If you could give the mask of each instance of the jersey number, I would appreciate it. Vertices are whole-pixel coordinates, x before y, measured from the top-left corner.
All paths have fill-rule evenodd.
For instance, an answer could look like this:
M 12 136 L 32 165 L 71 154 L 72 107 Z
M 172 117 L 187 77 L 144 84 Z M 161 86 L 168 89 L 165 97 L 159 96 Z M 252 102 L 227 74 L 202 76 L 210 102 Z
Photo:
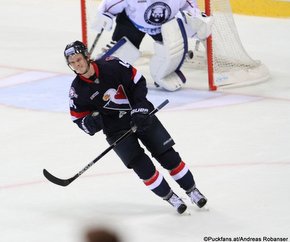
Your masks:
M 124 61 L 119 60 L 119 63 L 125 67 L 128 68 L 130 67 L 130 64 L 126 63 L 122 62 Z

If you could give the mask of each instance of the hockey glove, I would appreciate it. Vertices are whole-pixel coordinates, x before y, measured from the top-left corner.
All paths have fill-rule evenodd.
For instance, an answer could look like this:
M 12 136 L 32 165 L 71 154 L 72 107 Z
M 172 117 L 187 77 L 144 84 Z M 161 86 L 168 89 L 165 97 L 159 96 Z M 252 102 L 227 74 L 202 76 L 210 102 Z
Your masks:
M 132 120 L 131 125 L 134 130 L 135 128 L 137 133 L 142 133 L 146 131 L 150 126 L 152 123 L 152 119 L 150 115 L 148 114 L 150 113 L 149 108 L 134 108 L 136 109 L 132 109 L 131 114 Z
M 100 116 L 98 112 L 95 112 L 90 115 L 85 116 L 81 121 L 81 129 L 91 136 L 102 129 L 102 121 Z
M 191 37 L 195 37 L 200 40 L 204 40 L 211 34 L 214 20 L 212 16 L 207 16 L 205 13 L 201 12 L 198 13 L 198 11 L 193 14 L 190 12 L 186 11 L 182 11 L 181 13 L 183 21 L 185 25 L 187 36 Z
M 105 13 L 99 13 L 92 22 L 91 24 L 91 28 L 95 30 L 97 33 L 101 33 L 102 29 L 106 29 L 104 30 L 109 31 L 112 29 L 113 25 L 113 20 L 114 16 L 111 14 L 107 12 Z

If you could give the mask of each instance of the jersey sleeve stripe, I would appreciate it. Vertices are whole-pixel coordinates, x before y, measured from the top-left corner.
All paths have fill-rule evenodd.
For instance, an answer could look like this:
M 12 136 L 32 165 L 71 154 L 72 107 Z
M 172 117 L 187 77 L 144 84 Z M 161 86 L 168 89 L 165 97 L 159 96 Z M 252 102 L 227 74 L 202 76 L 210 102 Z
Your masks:
M 142 75 L 136 68 L 132 67 L 132 77 L 131 78 L 135 84 L 141 79 Z
M 81 118 L 85 117 L 85 116 L 90 114 L 91 113 L 90 111 L 82 112 L 70 111 L 71 117 L 73 121 L 74 121 Z

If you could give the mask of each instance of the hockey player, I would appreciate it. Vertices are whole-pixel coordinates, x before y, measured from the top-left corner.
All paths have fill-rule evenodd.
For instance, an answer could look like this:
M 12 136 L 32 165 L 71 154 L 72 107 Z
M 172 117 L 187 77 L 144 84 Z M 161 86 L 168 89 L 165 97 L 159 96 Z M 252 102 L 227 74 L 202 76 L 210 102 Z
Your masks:
M 150 190 L 176 208 L 178 213 L 182 213 L 186 210 L 187 206 L 172 190 L 162 175 L 156 168 L 150 158 L 145 154 L 144 149 L 140 146 L 138 141 L 141 141 L 154 158 L 168 171 L 172 177 L 187 194 L 190 197 L 191 201 L 201 208 L 206 204 L 207 200 L 199 191 L 196 187 L 192 174 L 177 152 L 173 148 L 174 142 L 170 135 L 155 115 L 148 115 L 154 108 L 151 102 L 146 99 L 147 91 L 145 78 L 132 66 L 115 57 L 109 57 L 93 61 L 90 60 L 86 46 L 80 40 L 67 45 L 64 52 L 68 66 L 77 74 L 71 85 L 69 94 L 70 100 L 70 112 L 73 122 L 87 134 L 93 135 L 102 129 L 109 144 L 113 143 L 134 125 L 138 129 L 133 134 L 129 136 L 117 145 L 114 150 L 128 169 L 132 169 Z
M 146 33 L 154 39 L 154 54 L 150 61 L 150 71 L 155 84 L 169 91 L 174 91 L 180 89 L 187 80 L 180 70 L 187 52 L 187 37 L 195 37 L 200 40 L 206 39 L 211 33 L 212 18 L 208 17 L 201 13 L 197 5 L 196 0 L 148 0 L 144 1 L 126 0 L 103 0 L 99 6 L 97 17 L 91 26 L 99 33 L 104 29 L 108 31 L 112 29 L 114 17 L 116 16 L 116 26 L 113 33 L 111 44 L 106 46 L 109 48 L 115 43 L 123 38 L 126 41 L 120 42 L 109 51 L 108 55 L 114 55 L 131 64 L 140 56 L 139 47 Z

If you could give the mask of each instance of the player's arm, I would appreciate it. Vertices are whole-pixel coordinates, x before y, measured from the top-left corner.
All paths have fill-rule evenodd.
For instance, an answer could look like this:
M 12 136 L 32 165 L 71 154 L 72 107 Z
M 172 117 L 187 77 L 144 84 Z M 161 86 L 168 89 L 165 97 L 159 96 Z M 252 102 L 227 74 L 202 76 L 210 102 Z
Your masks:
M 118 71 L 121 81 L 125 88 L 130 103 L 133 107 L 141 103 L 149 103 L 146 97 L 148 92 L 146 80 L 144 76 L 133 66 L 128 63 L 126 63 L 119 59 L 116 59 Z
M 119 13 L 120 13 L 128 6 L 127 1 L 123 0 L 102 0 L 102 1 L 98 7 L 98 12 L 103 13 L 109 13 L 115 16 Z
M 99 33 L 104 29 L 108 31 L 110 31 L 111 30 L 113 26 L 114 18 L 117 14 L 122 12 L 125 8 L 127 5 L 126 1 L 122 0 L 103 0 L 100 4 L 97 11 L 96 15 L 91 24 L 92 29 L 93 29 L 98 33 Z
M 70 102 L 70 111 L 71 117 L 73 122 L 77 124 L 79 128 L 83 130 L 86 133 L 92 136 L 103 128 L 101 115 L 97 112 L 93 112 L 83 107 L 79 106 L 71 99 Z
M 196 0 L 186 0 L 186 3 L 182 6 L 180 8 L 181 11 L 185 11 L 190 12 L 192 16 L 197 16 L 201 14 L 201 12 L 198 5 Z
M 126 92 L 127 95 L 132 108 L 131 112 L 132 122 L 133 125 L 136 125 L 137 129 L 137 132 L 144 132 L 151 124 L 151 119 L 149 114 L 154 108 L 151 102 L 150 103 L 146 97 L 148 91 L 145 77 L 134 67 L 127 63 L 125 63 L 119 60 L 119 68 L 122 70 L 118 73 L 121 73 L 122 84 L 125 86 Z

